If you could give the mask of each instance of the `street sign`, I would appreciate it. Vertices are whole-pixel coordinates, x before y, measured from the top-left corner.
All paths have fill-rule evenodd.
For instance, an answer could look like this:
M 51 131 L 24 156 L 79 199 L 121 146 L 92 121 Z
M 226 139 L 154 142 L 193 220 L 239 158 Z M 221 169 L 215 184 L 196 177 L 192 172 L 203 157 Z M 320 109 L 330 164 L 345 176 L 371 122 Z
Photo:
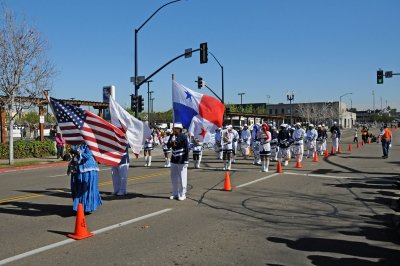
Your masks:
M 189 49 L 185 49 L 185 58 L 189 58 L 192 57 L 192 48 L 187 48 Z
M 385 74 L 385 78 L 392 78 L 393 74 L 393 72 L 391 71 L 386 71 Z
M 45 119 L 44 116 L 40 116 L 40 121 L 38 122 L 42 123 L 45 123 Z
M 130 82 L 134 83 L 136 85 L 140 84 L 141 82 L 145 80 L 145 76 L 137 76 L 135 80 L 135 77 L 131 77 L 130 80 Z

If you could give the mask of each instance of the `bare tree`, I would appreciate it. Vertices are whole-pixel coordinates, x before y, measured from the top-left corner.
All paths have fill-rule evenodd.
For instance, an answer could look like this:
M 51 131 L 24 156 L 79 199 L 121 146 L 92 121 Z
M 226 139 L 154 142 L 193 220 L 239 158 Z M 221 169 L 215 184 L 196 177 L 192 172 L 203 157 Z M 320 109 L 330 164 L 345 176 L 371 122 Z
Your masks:
M 44 90 L 51 90 L 52 80 L 56 73 L 53 64 L 46 58 L 47 42 L 42 39 L 40 32 L 31 26 L 28 26 L 25 20 L 18 21 L 12 12 L 3 7 L 0 23 L 0 106 L 4 107 L 9 119 L 9 163 L 14 165 L 13 138 L 13 127 L 17 115 L 22 113 L 22 109 L 29 109 L 34 103 L 30 101 L 24 101 L 22 97 L 28 97 L 32 99 L 37 99 L 43 95 Z

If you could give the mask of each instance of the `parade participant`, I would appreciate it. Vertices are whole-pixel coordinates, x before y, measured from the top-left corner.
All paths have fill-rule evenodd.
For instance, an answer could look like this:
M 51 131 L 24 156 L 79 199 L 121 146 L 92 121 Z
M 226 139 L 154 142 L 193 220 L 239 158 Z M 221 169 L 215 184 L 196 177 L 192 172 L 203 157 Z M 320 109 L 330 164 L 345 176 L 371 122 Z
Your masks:
M 118 166 L 113 166 L 111 171 L 113 183 L 114 195 L 120 196 L 122 195 L 126 195 L 127 193 L 127 183 L 129 167 L 129 145 L 127 145 L 125 154 L 123 156 Z
M 232 163 L 235 163 L 236 157 L 237 147 L 238 145 L 239 135 L 238 133 L 231 125 L 229 130 L 232 137 L 232 160 L 231 158 Z
M 286 124 L 282 123 L 280 126 L 280 130 L 278 134 L 278 138 L 279 152 L 278 156 L 279 160 L 283 161 L 283 165 L 286 166 L 288 165 L 288 162 L 290 158 L 290 148 L 289 150 L 290 144 L 291 136 Z
M 278 141 L 278 132 L 276 127 L 274 126 L 272 126 L 271 129 L 271 140 L 270 144 L 271 148 L 271 160 L 275 161 L 279 160 L 277 158 L 279 150 Z
M 56 139 L 55 137 L 57 152 L 57 159 L 61 158 L 62 159 L 63 159 L 64 153 L 64 149 L 65 141 L 61 134 L 62 133 L 56 133 Z
M 217 154 L 217 159 L 222 159 L 222 155 L 221 138 L 222 140 L 221 135 L 222 133 L 221 128 L 217 128 L 215 132 L 215 140 L 214 149 Z
M 172 186 L 172 194 L 169 199 L 177 199 L 181 201 L 186 199 L 187 176 L 187 172 L 189 157 L 189 146 L 186 135 L 182 133 L 183 127 L 181 123 L 174 123 L 173 129 L 173 133 L 170 137 L 168 141 L 167 146 L 172 149 L 171 162 L 171 166 L 170 170 Z
M 380 133 L 380 135 L 382 146 L 383 154 L 382 158 L 385 159 L 389 158 L 388 157 L 389 151 L 391 145 L 392 135 L 391 131 L 388 129 L 386 123 L 383 127 L 383 129 Z
M 298 121 L 295 125 L 295 127 L 292 135 L 293 147 L 293 153 L 295 156 L 299 156 L 298 160 L 302 161 L 304 150 L 304 142 L 305 132 L 303 128 L 301 128 L 301 123 L 299 122 Z
M 193 155 L 194 164 L 194 168 L 198 169 L 200 166 L 202 155 L 202 149 L 203 151 L 202 143 L 199 139 L 193 136 L 191 136 L 191 140 Z
M 260 129 L 260 125 L 261 124 L 257 123 L 255 124 L 254 124 L 252 129 L 251 132 L 251 144 L 254 160 L 253 159 L 253 164 L 261 165 L 261 161 L 259 157 L 259 141 L 257 137 L 257 134 Z
M 353 144 L 354 142 L 358 143 L 358 130 L 356 129 L 355 128 L 354 133 Z
M 242 138 L 241 136 L 243 128 L 241 125 L 237 131 L 238 133 L 237 151 L 237 152 L 241 153 L 242 149 L 242 145 L 241 147 L 242 142 Z
M 154 139 L 153 135 L 150 135 L 145 141 L 144 147 L 144 151 L 145 165 L 143 165 L 147 167 L 151 166 L 152 156 L 151 157 L 151 152 L 153 149 Z
M 224 170 L 230 170 L 231 168 L 231 161 L 232 149 L 233 135 L 229 132 L 230 126 L 228 126 L 222 131 L 221 140 L 221 145 L 223 153 Z
M 262 166 L 261 167 L 261 171 L 264 172 L 268 172 L 269 163 L 270 161 L 271 149 L 270 145 L 271 137 L 271 133 L 268 131 L 270 130 L 269 126 L 265 123 L 263 123 L 259 132 L 258 130 L 257 137 L 260 142 L 260 148 L 259 152 Z
M 172 130 L 171 129 L 167 129 L 165 132 L 165 136 L 162 139 L 162 146 L 165 160 L 164 167 L 170 167 L 170 158 L 171 150 L 167 145 L 169 139 L 172 132 Z
M 333 125 L 330 130 L 332 142 L 332 144 L 334 148 L 335 152 L 338 152 L 339 143 L 340 135 L 340 129 L 338 127 L 336 122 L 334 122 Z
M 362 139 L 364 143 L 368 143 L 368 137 L 369 133 L 368 132 L 368 128 L 365 126 L 364 126 L 361 131 L 362 135 Z
M 324 155 L 324 153 L 326 149 L 326 143 L 327 135 L 326 130 L 324 127 L 324 125 L 318 125 L 317 132 L 318 135 L 317 140 L 317 150 L 319 154 L 320 155 Z
M 251 134 L 247 124 L 244 124 L 244 126 L 241 133 L 241 138 L 242 142 L 241 147 L 242 148 L 241 151 L 244 158 L 246 161 L 248 154 L 249 156 L 250 150 L 250 146 Z
M 101 197 L 98 188 L 98 175 L 99 169 L 97 164 L 94 158 L 92 153 L 86 144 L 82 144 L 77 148 L 71 148 L 70 153 L 74 156 L 69 164 L 67 174 L 71 174 L 71 192 L 73 200 L 73 210 L 77 211 L 79 203 L 82 203 L 85 212 L 91 212 L 97 209 L 102 203 Z
M 306 133 L 307 152 L 307 158 L 312 158 L 316 150 L 316 140 L 318 137 L 317 129 L 316 131 L 313 124 L 309 124 L 308 129 Z

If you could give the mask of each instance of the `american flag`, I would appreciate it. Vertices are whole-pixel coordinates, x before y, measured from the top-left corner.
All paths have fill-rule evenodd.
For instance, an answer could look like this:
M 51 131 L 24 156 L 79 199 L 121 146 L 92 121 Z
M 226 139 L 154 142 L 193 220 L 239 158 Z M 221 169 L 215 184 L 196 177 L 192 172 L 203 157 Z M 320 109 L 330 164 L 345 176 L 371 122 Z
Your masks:
M 110 165 L 117 166 L 126 150 L 127 143 L 124 132 L 100 117 L 79 107 L 75 106 L 53 98 L 50 98 L 50 103 L 57 120 L 58 125 L 67 144 L 79 144 L 86 143 L 93 154 L 94 158 L 99 162 Z

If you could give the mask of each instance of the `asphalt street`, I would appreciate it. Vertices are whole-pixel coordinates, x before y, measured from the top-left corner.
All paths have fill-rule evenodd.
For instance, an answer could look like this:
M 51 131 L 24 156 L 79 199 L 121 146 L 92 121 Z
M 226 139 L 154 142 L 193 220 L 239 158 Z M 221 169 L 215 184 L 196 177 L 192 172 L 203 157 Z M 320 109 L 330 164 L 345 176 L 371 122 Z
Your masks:
M 162 167 L 163 159 L 161 155 L 154 156 L 152 167 L 144 167 L 143 158 L 131 159 L 128 186 L 129 195 L 121 197 L 113 196 L 110 167 L 102 165 L 99 180 L 99 188 L 104 204 L 90 215 L 86 215 L 87 227 L 96 235 L 80 241 L 70 240 L 66 235 L 74 232 L 75 220 L 70 193 L 70 179 L 66 174 L 66 166 L 57 166 L 4 172 L 0 172 L 0 235 L 2 242 L 0 253 L 0 264 L 19 265 L 357 265 L 400 265 L 400 242 L 395 223 L 398 213 L 390 208 L 398 197 L 399 190 L 393 183 L 399 176 L 400 162 L 399 130 L 393 132 L 394 138 L 389 159 L 382 159 L 381 144 L 374 143 L 348 149 L 352 136 L 348 131 L 341 145 L 342 153 L 326 158 L 320 157 L 318 163 L 306 158 L 302 163 L 303 168 L 295 168 L 296 163 L 293 159 L 281 174 L 276 173 L 276 163 L 271 163 L 269 172 L 263 173 L 248 160 L 239 159 L 230 172 L 230 180 L 233 188 L 232 192 L 222 191 L 225 178 L 222 161 L 216 159 L 213 150 L 205 151 L 201 169 L 194 169 L 191 162 L 188 174 L 188 192 L 186 201 L 169 200 L 171 188 L 169 169 Z

